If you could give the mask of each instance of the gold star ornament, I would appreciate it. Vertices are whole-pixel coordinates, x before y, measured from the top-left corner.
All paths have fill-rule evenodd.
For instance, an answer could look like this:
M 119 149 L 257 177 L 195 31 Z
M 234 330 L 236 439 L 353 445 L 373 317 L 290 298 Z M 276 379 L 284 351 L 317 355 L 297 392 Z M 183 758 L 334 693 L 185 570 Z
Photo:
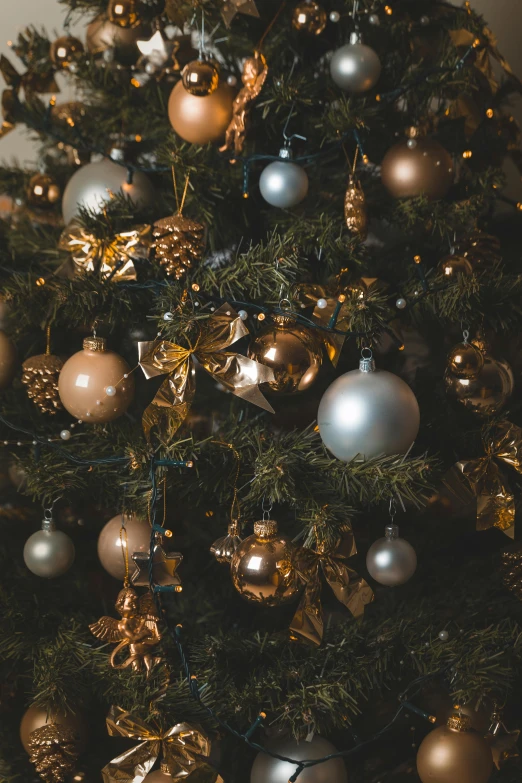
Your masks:
M 183 558 L 181 554 L 177 552 L 167 553 L 160 544 L 155 544 L 152 555 L 152 577 L 154 585 L 163 586 L 173 586 L 176 592 L 182 592 L 181 580 L 179 576 L 176 572 Z M 149 586 L 149 565 L 150 557 L 147 552 L 140 552 L 132 555 L 132 559 L 136 565 L 136 569 L 131 577 L 131 581 L 134 586 Z
M 259 18 L 259 14 L 254 0 L 225 0 L 222 7 L 221 12 L 226 26 L 229 27 L 236 14 L 240 13 L 254 17 Z

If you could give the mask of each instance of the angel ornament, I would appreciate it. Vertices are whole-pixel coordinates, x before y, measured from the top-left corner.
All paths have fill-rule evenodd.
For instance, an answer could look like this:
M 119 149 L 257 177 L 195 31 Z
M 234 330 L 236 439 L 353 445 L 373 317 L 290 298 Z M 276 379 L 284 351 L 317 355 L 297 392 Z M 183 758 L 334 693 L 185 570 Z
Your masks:
M 118 595 L 115 605 L 116 610 L 121 616 L 121 621 L 108 616 L 103 616 L 95 623 L 89 626 L 90 630 L 97 638 L 111 642 L 118 643 L 110 656 L 110 665 L 115 669 L 124 669 L 130 666 L 133 672 L 141 672 L 144 668 L 148 677 L 153 667 L 161 662 L 162 658 L 156 655 L 154 649 L 161 639 L 161 634 L 158 627 L 158 617 L 150 590 L 140 598 L 135 590 L 129 587 L 124 587 Z M 128 651 L 127 657 L 116 660 L 123 650 Z
M 241 154 L 244 147 L 249 114 L 253 103 L 259 95 L 267 77 L 268 69 L 265 57 L 260 52 L 255 52 L 253 57 L 246 58 L 243 67 L 242 78 L 243 86 L 234 100 L 232 118 L 226 131 L 225 142 L 220 151 L 233 151 L 236 156 Z

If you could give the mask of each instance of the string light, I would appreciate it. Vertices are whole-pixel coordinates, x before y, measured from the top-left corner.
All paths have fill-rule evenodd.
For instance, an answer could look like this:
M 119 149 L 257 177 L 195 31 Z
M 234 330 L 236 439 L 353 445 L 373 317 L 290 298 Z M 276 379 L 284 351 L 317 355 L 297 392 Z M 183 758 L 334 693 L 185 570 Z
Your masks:
M 384 9 L 385 13 L 390 16 L 393 14 L 393 10 L 391 6 L 387 5 L 383 7 L 385 8 Z
M 494 117 L 494 111 L 492 108 L 488 108 L 486 111 L 486 116 L 490 119 Z
M 36 280 L 36 286 L 40 287 L 44 286 L 46 281 L 45 280 L 43 277 L 41 277 Z
M 462 156 L 465 159 L 469 159 L 471 158 L 473 154 L 471 150 L 468 149 L 468 150 L 463 151 Z

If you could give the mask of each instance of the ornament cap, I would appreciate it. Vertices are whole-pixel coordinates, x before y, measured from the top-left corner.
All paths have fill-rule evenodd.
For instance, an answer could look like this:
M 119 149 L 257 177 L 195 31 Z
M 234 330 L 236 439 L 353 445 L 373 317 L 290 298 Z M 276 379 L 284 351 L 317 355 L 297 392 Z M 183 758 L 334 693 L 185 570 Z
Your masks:
M 105 352 L 107 349 L 107 342 L 105 338 L 100 337 L 90 336 L 83 339 L 83 350 L 89 350 L 95 352 Z
M 293 156 L 292 151 L 289 146 L 285 146 L 279 149 L 279 158 L 285 160 L 291 160 Z
M 41 529 L 46 532 L 54 532 L 56 529 L 56 525 L 53 518 L 48 516 L 45 516 L 43 520 L 42 519 Z
M 257 538 L 262 539 L 266 539 L 273 538 L 277 534 L 278 530 L 278 525 L 276 521 L 267 519 L 269 520 L 261 520 L 254 523 L 254 533 Z
M 389 540 L 396 540 L 399 536 L 399 529 L 398 525 L 392 523 L 386 526 L 385 531 L 385 538 Z
M 366 373 L 374 372 L 376 369 L 375 362 L 373 358 L 372 352 L 368 349 L 369 356 L 362 355 L 360 360 L 359 367 L 359 371 Z
M 448 717 L 447 723 L 447 727 L 452 730 L 459 732 L 464 732 L 472 730 L 471 719 L 468 715 L 462 714 L 453 714 Z
M 350 45 L 354 45 L 357 44 L 362 43 L 362 36 L 360 32 L 360 31 L 355 30 L 350 33 L 349 41 Z
M 294 323 L 295 323 L 295 319 L 291 316 L 286 314 L 277 314 L 272 317 L 272 321 L 278 326 L 282 327 L 286 327 Z
M 162 773 L 166 775 L 170 775 L 170 770 L 168 764 L 165 760 L 162 760 L 160 766 L 160 770 Z

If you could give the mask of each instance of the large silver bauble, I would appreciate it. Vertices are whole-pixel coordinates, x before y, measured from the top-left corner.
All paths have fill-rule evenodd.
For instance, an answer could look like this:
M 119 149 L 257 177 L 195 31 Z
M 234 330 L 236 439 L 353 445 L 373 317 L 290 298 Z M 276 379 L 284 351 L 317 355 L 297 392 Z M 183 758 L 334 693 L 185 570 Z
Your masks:
M 55 578 L 65 573 L 72 566 L 75 556 L 75 547 L 69 536 L 64 532 L 51 528 L 38 531 L 29 537 L 25 544 L 23 554 L 24 560 L 27 567 L 35 575 L 46 578 Z
M 266 746 L 267 750 L 297 760 L 295 761 L 318 759 L 337 752 L 336 748 L 327 740 L 315 734 L 311 742 L 303 741 L 298 742 L 292 737 L 287 737 L 271 741 Z M 251 772 L 250 783 L 288 783 L 289 778 L 295 773 L 297 765 L 274 758 L 260 751 L 255 760 Z M 335 758 L 304 769 L 298 776 L 299 783 L 347 783 L 348 779 L 345 765 L 342 758 Z
M 362 359 L 359 370 L 351 371 L 341 376 L 330 385 L 321 399 L 318 412 L 319 431 L 324 444 L 333 455 L 342 461 L 349 461 L 358 456 L 367 459 L 383 455 L 403 454 L 408 451 L 417 436 L 420 420 L 419 406 L 411 388 L 401 379 L 390 372 L 366 368 L 374 367 L 373 360 Z
M 104 206 L 111 198 L 111 194 L 117 195 L 121 193 L 130 198 L 134 205 L 144 207 L 151 203 L 154 197 L 154 189 L 148 177 L 143 172 L 134 171 L 132 184 L 127 183 L 127 168 L 107 159 L 97 162 L 89 163 L 76 171 L 68 182 L 63 195 L 62 206 L 63 217 L 66 224 L 78 215 L 80 207 L 87 208 L 96 212 L 101 212 Z
M 308 177 L 305 170 L 300 166 L 288 160 L 278 160 L 269 164 L 262 172 L 259 183 L 261 194 L 270 205 L 281 208 L 289 208 L 295 206 L 304 200 L 308 192 Z
M 330 62 L 330 71 L 332 79 L 339 88 L 354 94 L 361 94 L 373 88 L 379 79 L 381 71 L 381 62 L 376 52 L 370 47 L 360 42 L 346 44 L 335 51 Z
M 399 537 L 399 531 L 397 525 L 391 525 L 386 528 L 385 537 L 379 539 L 372 544 L 367 553 L 366 564 L 368 571 L 374 580 L 383 585 L 390 587 L 401 585 L 408 581 L 414 575 L 417 565 L 417 557 L 414 549 L 409 542 Z

